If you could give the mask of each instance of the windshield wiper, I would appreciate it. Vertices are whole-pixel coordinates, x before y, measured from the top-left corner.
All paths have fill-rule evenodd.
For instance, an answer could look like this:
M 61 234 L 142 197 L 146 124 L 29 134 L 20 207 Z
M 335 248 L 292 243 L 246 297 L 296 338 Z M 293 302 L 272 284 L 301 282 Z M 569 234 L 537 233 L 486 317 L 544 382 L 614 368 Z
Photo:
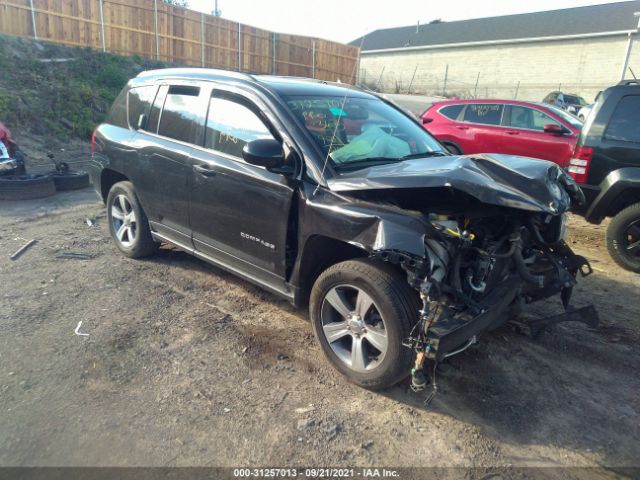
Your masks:
M 373 157 L 369 158 L 361 159 L 349 161 L 342 163 L 336 163 L 335 168 L 337 170 L 343 170 L 353 168 L 359 169 L 360 168 L 365 168 L 369 166 L 383 165 L 386 164 L 398 162 L 400 159 L 396 158 L 386 157 Z
M 362 169 L 370 166 L 374 166 L 395 163 L 411 159 L 426 158 L 440 156 L 445 156 L 450 155 L 446 152 L 442 151 L 431 151 L 422 153 L 410 154 L 399 158 L 389 157 L 374 157 L 355 160 L 350 161 L 338 164 L 335 165 L 336 170 Z
M 446 152 L 442 151 L 430 151 L 428 152 L 427 152 L 411 154 L 399 158 L 400 161 L 405 160 L 422 158 L 437 157 L 442 156 L 446 156 L 450 155 Z

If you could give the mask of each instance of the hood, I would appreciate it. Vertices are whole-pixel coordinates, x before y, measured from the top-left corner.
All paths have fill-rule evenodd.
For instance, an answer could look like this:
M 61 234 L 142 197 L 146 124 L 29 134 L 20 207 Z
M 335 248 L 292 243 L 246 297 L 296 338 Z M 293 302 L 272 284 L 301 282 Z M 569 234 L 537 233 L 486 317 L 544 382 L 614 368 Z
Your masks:
M 429 158 L 409 160 L 391 164 L 376 166 L 343 174 L 328 180 L 330 190 L 338 192 L 410 188 L 439 188 L 446 187 L 466 193 L 484 203 L 504 207 L 557 214 L 568 210 L 570 204 L 569 195 L 564 185 L 573 180 L 555 164 L 547 161 L 524 157 L 494 154 L 480 154 L 476 155 L 433 157 Z

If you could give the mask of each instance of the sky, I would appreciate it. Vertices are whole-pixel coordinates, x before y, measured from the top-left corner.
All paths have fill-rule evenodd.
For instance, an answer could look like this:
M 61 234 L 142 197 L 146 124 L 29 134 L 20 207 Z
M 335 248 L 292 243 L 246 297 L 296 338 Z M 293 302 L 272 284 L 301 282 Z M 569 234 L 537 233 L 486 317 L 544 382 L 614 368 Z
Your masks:
M 512 0 L 453 0 L 436 2 L 432 0 L 394 0 L 386 2 L 369 0 L 218 0 L 218 7 L 222 12 L 222 17 L 234 21 L 277 32 L 304 35 L 347 43 L 367 33 L 378 29 L 426 23 L 435 19 L 450 21 L 549 10 L 616 2 L 604 0 L 531 0 L 527 2 Z M 190 8 L 208 13 L 214 9 L 214 0 L 189 0 Z

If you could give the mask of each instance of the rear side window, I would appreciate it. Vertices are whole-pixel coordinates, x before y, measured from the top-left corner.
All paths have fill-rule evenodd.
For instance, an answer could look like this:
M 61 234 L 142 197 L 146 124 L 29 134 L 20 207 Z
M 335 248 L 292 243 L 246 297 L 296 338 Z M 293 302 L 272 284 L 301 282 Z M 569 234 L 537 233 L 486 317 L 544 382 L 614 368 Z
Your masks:
M 157 91 L 157 86 L 152 85 L 133 88 L 129 91 L 128 98 L 128 114 L 129 126 L 134 129 L 138 129 L 138 123 L 141 119 L 140 117 L 144 114 L 142 129 L 146 130 L 147 128 L 150 110 Z
M 114 102 L 109 112 L 105 121 L 109 124 L 125 128 L 128 128 L 127 115 L 127 107 L 126 103 L 127 95 L 127 88 L 125 87 L 120 93 Z
M 439 111 L 440 114 L 452 120 L 456 120 L 464 107 L 464 105 L 447 105 L 449 106 L 442 107 Z
M 196 134 L 201 117 L 200 113 L 199 96 L 200 89 L 198 87 L 182 86 L 171 86 L 168 91 L 163 110 L 161 115 L 158 134 L 181 141 L 190 143 L 194 143 Z
M 503 109 L 503 105 L 499 104 L 468 104 L 464 116 L 464 121 L 475 123 L 493 125 L 500 125 Z
M 636 95 L 632 96 L 626 96 L 622 98 L 616 107 L 604 136 L 608 140 L 622 141 L 627 142 L 640 143 L 640 96 Z
M 210 102 L 205 135 L 205 147 L 237 157 L 242 159 L 242 150 L 245 144 L 255 139 L 274 138 L 262 120 L 249 108 L 241 103 L 224 98 L 212 97 Z

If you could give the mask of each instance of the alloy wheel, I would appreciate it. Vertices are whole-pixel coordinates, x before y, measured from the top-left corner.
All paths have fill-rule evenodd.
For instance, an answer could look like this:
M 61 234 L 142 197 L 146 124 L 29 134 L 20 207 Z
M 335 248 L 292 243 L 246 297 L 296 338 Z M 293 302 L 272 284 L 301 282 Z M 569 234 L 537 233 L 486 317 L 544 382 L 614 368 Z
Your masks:
M 137 232 L 137 221 L 135 212 L 130 201 L 125 195 L 121 194 L 116 196 L 111 206 L 111 219 L 113 228 L 117 241 L 125 248 L 130 248 L 135 243 Z
M 388 349 L 388 339 L 385 321 L 370 295 L 363 290 L 353 285 L 340 285 L 329 289 L 323 300 L 321 310 L 322 330 L 325 338 L 335 355 L 345 364 L 354 371 L 363 372 L 371 370 L 381 363 Z
M 623 238 L 623 246 L 624 252 L 628 255 L 632 257 L 640 257 L 640 220 L 637 220 L 628 225 L 628 226 L 625 230 Z

